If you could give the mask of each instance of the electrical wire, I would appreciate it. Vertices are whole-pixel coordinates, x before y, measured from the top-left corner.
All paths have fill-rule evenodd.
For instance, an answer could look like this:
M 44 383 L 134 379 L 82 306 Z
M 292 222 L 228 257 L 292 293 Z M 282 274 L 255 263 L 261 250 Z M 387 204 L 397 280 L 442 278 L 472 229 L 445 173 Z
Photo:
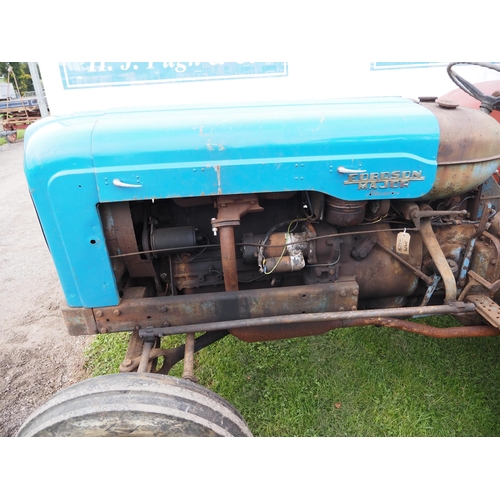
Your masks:
M 383 232 L 398 232 L 401 230 L 393 227 L 388 229 L 384 229 L 364 231 L 358 231 L 338 233 L 324 235 L 306 238 L 304 242 L 309 242 L 323 239 L 358 235 L 379 234 Z M 172 249 L 157 249 L 155 250 L 151 250 L 134 252 L 123 254 L 119 254 L 111 255 L 110 258 L 121 258 L 138 255 L 144 255 L 154 253 L 172 252 Z M 282 248 L 283 245 L 269 245 L 262 242 L 257 243 L 248 242 L 242 243 L 236 243 L 235 246 L 255 246 L 263 249 L 268 248 Z M 195 249 L 199 246 L 188 246 L 190 247 L 177 248 L 178 251 L 186 250 L 186 251 Z M 220 244 L 211 244 L 204 247 L 207 248 L 220 249 Z M 407 228 L 407 231 L 418 232 L 418 228 Z M 292 242 L 283 244 L 286 246 L 294 245 L 294 242 Z M 307 220 L 305 219 L 293 219 L 296 220 Z M 291 221 L 285 221 L 288 223 Z
M 260 272 L 262 272 L 267 275 L 272 273 L 277 267 L 281 261 L 285 253 L 288 246 L 296 243 L 284 243 L 283 250 L 277 262 L 271 271 L 267 272 L 265 267 L 264 248 L 262 245 L 268 240 L 271 235 L 277 228 L 282 226 L 288 224 L 285 238 L 288 239 L 290 231 L 295 230 L 299 222 L 307 221 L 307 218 L 303 218 L 299 219 L 291 219 L 293 220 L 279 223 L 272 227 L 266 234 L 259 244 L 258 259 L 258 264 Z M 295 223 L 294 227 L 291 225 Z
M 265 245 L 267 241 L 273 232 L 280 227 L 281 227 L 294 221 L 298 221 L 300 219 L 291 219 L 293 220 L 281 222 L 277 224 L 270 229 L 268 231 L 262 239 L 257 246 L 258 246 L 258 255 L 257 259 L 260 272 L 264 272 L 263 268 L 262 263 L 264 259 L 264 255 L 263 254 Z M 305 218 L 301 220 L 306 220 Z
M 206 251 L 206 249 L 210 246 L 210 239 L 205 235 L 201 235 L 207 240 L 208 244 L 204 246 L 202 250 L 197 254 L 191 258 L 187 260 L 184 260 L 180 258 L 178 253 L 177 256 L 178 262 L 183 264 L 192 262 Z
M 238 280 L 238 283 L 245 284 L 251 283 L 264 278 L 266 277 L 263 275 L 259 275 L 259 276 L 250 280 Z M 224 274 L 221 272 L 214 269 L 212 267 L 209 268 L 209 272 L 210 274 L 214 273 L 221 276 L 223 278 L 224 278 Z

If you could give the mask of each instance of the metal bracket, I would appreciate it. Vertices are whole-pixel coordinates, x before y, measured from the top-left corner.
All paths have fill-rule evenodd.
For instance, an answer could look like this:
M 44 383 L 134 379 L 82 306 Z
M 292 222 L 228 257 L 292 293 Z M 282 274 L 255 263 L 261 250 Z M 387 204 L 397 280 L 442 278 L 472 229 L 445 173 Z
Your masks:
M 469 271 L 468 274 L 470 278 L 469 282 L 460 295 L 459 300 L 463 300 L 463 299 L 467 294 L 470 289 L 474 286 L 480 285 L 484 287 L 489 293 L 492 297 L 500 288 L 500 280 L 498 280 L 493 283 L 491 283 L 486 280 L 473 271 Z
M 377 238 L 366 238 L 358 245 L 351 250 L 351 255 L 355 260 L 360 261 L 367 257 L 370 253 L 373 248 L 377 243 Z
M 476 311 L 493 326 L 500 329 L 500 306 L 490 298 L 484 295 L 467 295 L 467 301 L 473 303 L 476 307 Z
M 243 215 L 252 212 L 260 212 L 264 210 L 259 204 L 258 197 L 255 195 L 249 194 L 251 195 L 225 196 L 219 196 L 216 201 L 216 206 L 218 210 L 218 214 L 216 219 L 212 219 L 212 228 L 218 228 L 228 226 L 235 226 L 240 225 L 240 220 Z
M 150 342 L 163 337 L 167 335 L 170 335 L 168 327 L 162 328 L 147 327 L 139 330 L 139 337 L 145 342 Z

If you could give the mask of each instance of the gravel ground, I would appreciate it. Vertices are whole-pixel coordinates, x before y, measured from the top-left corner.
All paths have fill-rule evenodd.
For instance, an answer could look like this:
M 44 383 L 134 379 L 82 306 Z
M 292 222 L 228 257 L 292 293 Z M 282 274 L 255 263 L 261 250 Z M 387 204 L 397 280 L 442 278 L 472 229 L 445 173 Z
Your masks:
M 87 377 L 83 367 L 83 351 L 91 338 L 69 336 L 59 311 L 59 306 L 64 303 L 64 298 L 52 260 L 39 225 L 29 194 L 23 170 L 23 158 L 24 142 L 21 140 L 11 145 L 7 144 L 0 146 L 0 182 L 3 187 L 0 199 L 0 300 L 2 321 L 0 325 L 0 436 L 13 436 L 28 416 L 59 390 Z

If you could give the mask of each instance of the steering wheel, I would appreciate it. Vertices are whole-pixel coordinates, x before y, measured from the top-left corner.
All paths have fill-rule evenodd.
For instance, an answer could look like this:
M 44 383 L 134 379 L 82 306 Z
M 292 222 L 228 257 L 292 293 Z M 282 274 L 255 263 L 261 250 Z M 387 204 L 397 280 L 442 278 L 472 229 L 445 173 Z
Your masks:
M 462 77 L 455 73 L 455 71 L 451 68 L 456 65 L 474 65 L 494 70 L 500 72 L 500 67 L 492 65 L 488 63 L 470 62 L 453 62 L 448 65 L 447 70 L 448 74 L 453 82 L 461 89 L 479 101 L 480 101 L 480 109 L 489 114 L 494 110 L 500 110 L 500 96 L 494 95 L 486 95 L 469 82 Z

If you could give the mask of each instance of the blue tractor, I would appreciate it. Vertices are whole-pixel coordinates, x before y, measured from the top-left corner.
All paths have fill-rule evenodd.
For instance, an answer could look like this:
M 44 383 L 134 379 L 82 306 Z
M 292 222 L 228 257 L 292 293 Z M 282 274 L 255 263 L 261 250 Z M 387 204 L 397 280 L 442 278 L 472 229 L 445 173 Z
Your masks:
M 500 109 L 500 97 L 484 94 L 456 73 L 453 62 L 447 71 L 458 86 L 481 102 L 478 110 L 444 99 L 360 98 L 272 104 L 142 108 L 47 118 L 29 127 L 25 139 L 25 170 L 30 192 L 68 303 L 62 312 L 70 334 L 79 335 L 132 331 L 131 342 L 118 374 L 87 380 L 62 391 L 30 417 L 18 435 L 195 435 L 249 436 L 250 430 L 236 409 L 217 395 L 196 383 L 194 353 L 230 334 L 247 343 L 319 334 L 345 326 L 382 325 L 440 338 L 500 335 L 500 187 L 496 176 L 500 163 L 500 125 L 489 113 Z M 408 321 L 417 315 L 456 315 L 463 327 L 444 330 Z M 160 347 L 163 336 L 185 334 L 185 342 L 172 350 Z M 183 378 L 168 376 L 171 367 L 184 359 Z

